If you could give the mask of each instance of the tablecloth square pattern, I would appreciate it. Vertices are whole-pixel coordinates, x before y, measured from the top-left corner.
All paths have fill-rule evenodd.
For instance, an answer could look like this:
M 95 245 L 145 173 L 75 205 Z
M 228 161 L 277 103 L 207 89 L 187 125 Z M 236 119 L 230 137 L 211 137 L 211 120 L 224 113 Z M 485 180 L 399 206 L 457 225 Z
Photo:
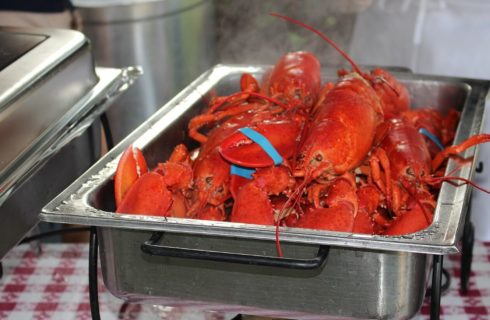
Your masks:
M 16 320 L 29 319 L 61 319 L 65 320 L 76 319 L 91 319 L 88 289 L 88 246 L 84 244 L 46 244 L 39 247 L 22 245 L 9 252 L 3 260 L 4 275 L 0 282 L 0 319 Z M 444 267 L 451 273 L 451 287 L 441 299 L 441 318 L 449 320 L 475 319 L 490 319 L 490 243 L 476 242 L 473 253 L 473 260 L 469 291 L 464 297 L 459 292 L 461 255 L 457 254 L 445 256 Z M 156 308 L 134 304 L 125 304 L 110 295 L 105 288 L 99 274 L 100 309 L 103 320 L 122 319 L 169 319 L 194 319 L 198 320 L 213 319 L 228 319 L 230 312 L 241 312 L 234 307 L 227 309 L 223 305 L 223 313 L 204 313 L 205 305 L 175 302 L 170 305 Z M 426 298 L 419 314 L 414 318 L 418 320 L 429 319 L 430 309 L 430 301 Z
M 88 246 L 84 244 L 74 245 L 66 245 L 50 244 L 41 246 L 40 249 L 27 245 L 20 246 L 11 251 L 3 260 L 4 275 L 0 282 L 0 319 L 91 319 L 88 290 Z M 101 312 L 104 317 L 104 312 L 113 317 L 113 312 L 107 310 L 106 306 L 101 306 Z M 100 291 L 104 293 L 105 289 L 101 284 Z

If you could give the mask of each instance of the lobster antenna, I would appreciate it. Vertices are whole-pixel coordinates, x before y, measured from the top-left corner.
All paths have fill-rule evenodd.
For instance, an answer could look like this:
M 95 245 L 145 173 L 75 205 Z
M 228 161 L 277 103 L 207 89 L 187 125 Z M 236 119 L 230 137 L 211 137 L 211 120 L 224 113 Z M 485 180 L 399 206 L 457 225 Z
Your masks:
M 279 227 L 280 221 L 284 218 L 284 214 L 285 210 L 289 207 L 293 208 L 297 203 L 299 199 L 300 195 L 300 194 L 304 189 L 307 183 L 305 177 L 305 179 L 292 194 L 289 199 L 285 202 L 281 209 L 280 213 L 278 214 L 276 223 L 275 228 L 276 228 L 275 232 L 276 240 L 275 238 L 277 252 L 279 257 L 283 257 L 282 253 L 279 236 Z M 294 203 L 290 206 L 290 202 L 292 198 Z M 308 176 L 308 180 L 310 179 Z
M 277 253 L 279 257 L 283 257 L 280 241 L 279 236 L 279 226 L 280 220 L 277 220 L 275 226 L 275 240 Z
M 475 183 L 468 179 L 462 177 L 454 176 L 446 176 L 442 177 L 436 177 L 429 179 L 429 182 L 433 183 L 438 182 L 446 182 L 451 183 L 456 186 L 459 186 L 468 184 L 477 189 L 485 193 L 490 194 L 490 190 L 484 188 Z M 453 180 L 460 181 L 462 181 L 462 184 L 455 184 Z
M 351 65 L 355 72 L 361 75 L 364 75 L 360 68 L 347 53 L 340 48 L 336 43 L 320 31 L 311 26 L 308 25 L 302 22 L 286 16 L 276 13 L 270 13 L 270 15 L 274 16 L 293 23 L 298 25 L 316 34 L 320 37 L 327 42 L 347 60 Z
M 277 105 L 284 109 L 287 109 L 286 105 L 280 101 L 274 98 L 265 95 L 260 93 L 252 92 L 250 92 L 246 94 L 252 97 L 253 97 L 262 99 Z M 232 99 L 241 95 L 244 94 L 242 91 L 234 93 L 228 96 L 222 101 L 216 105 L 212 106 L 207 112 L 207 114 L 209 114 L 214 113 L 217 109 L 221 108 L 224 104 L 228 102 Z

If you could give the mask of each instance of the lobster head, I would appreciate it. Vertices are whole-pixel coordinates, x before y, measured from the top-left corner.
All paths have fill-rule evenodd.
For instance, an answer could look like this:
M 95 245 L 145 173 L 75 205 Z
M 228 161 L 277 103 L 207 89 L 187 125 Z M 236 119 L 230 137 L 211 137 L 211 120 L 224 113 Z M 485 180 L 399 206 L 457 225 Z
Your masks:
M 375 68 L 369 75 L 365 75 L 369 78 L 373 88 L 376 92 L 381 101 L 383 109 L 385 115 L 394 114 L 398 114 L 409 109 L 411 102 L 409 93 L 406 87 L 399 82 L 396 78 L 387 71 L 380 68 Z
M 312 107 L 320 91 L 321 85 L 321 69 L 320 64 L 315 55 L 309 52 L 300 51 L 298 52 L 291 52 L 284 55 L 278 62 L 266 78 L 263 87 L 270 96 L 282 99 L 294 107 L 300 107 L 308 109 Z
M 230 195 L 229 189 L 230 169 L 230 165 L 224 160 L 216 149 L 209 152 L 202 158 L 196 160 L 194 171 L 195 182 L 194 186 L 198 202 L 204 204 L 209 203 L 213 205 L 219 205 L 226 201 Z

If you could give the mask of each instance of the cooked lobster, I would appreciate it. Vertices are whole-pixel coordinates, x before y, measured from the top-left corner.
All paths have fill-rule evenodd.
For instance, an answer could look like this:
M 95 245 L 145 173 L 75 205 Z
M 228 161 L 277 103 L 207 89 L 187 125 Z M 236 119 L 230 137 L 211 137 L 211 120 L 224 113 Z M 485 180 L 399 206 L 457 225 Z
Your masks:
M 410 91 L 391 74 L 380 67 L 366 73 L 331 40 L 313 27 L 285 16 L 273 14 L 312 31 L 332 45 L 352 65 L 352 71 L 339 70 L 337 82 L 321 83 L 320 63 L 312 53 L 300 51 L 284 54 L 260 82 L 251 74 L 242 74 L 239 91 L 212 99 L 207 110 L 189 121 L 189 136 L 200 143 L 198 155 L 192 160 L 186 147 L 178 144 L 169 159 L 149 171 L 141 151 L 131 145 L 122 155 L 115 176 L 115 192 L 116 212 L 226 221 L 270 225 L 281 225 L 337 231 L 392 235 L 411 233 L 431 225 L 438 188 L 443 181 L 457 181 L 459 177 L 443 177 L 441 169 L 448 158 L 476 144 L 490 141 L 490 135 L 476 136 L 456 146 L 449 146 L 456 129 L 458 114 L 451 111 L 444 116 L 433 109 L 411 109 Z

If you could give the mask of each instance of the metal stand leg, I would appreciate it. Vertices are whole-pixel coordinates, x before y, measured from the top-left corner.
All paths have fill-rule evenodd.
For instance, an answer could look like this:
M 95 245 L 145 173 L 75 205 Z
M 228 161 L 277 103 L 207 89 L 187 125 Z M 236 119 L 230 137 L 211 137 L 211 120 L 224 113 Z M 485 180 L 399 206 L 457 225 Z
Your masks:
M 473 254 L 474 238 L 474 227 L 469 218 L 466 222 L 463 234 L 462 245 L 461 273 L 461 277 L 460 290 L 463 295 L 468 292 L 469 282 L 471 271 L 472 258 Z
M 467 294 L 469 285 L 469 279 L 470 279 L 474 242 L 474 237 L 475 231 L 474 226 L 471 221 L 471 216 L 472 208 L 471 204 L 472 202 L 470 197 L 468 208 L 466 213 L 465 222 L 462 238 L 462 246 L 461 269 L 461 274 L 460 291 L 462 295 Z M 479 161 L 478 167 L 474 170 L 480 174 L 483 170 L 483 163 Z
M 90 234 L 89 259 L 89 292 L 92 320 L 100 320 L 99 304 L 98 295 L 97 261 L 98 257 L 98 243 L 97 232 L 96 227 L 91 227 Z
M 441 290 L 442 277 L 443 263 L 443 255 L 433 255 L 433 271 L 432 276 L 431 299 L 431 307 L 430 320 L 438 320 L 440 317 L 440 312 Z
M 93 225 L 90 229 L 89 261 L 89 294 L 92 320 L 100 320 L 100 311 L 99 307 L 97 267 L 98 267 L 97 261 L 98 259 L 98 245 L 97 230 Z M 105 113 L 103 113 L 100 118 L 102 123 L 108 149 L 112 149 L 114 145 L 108 119 Z
M 1 262 L 0 263 L 0 280 L 3 276 L 3 266 Z

